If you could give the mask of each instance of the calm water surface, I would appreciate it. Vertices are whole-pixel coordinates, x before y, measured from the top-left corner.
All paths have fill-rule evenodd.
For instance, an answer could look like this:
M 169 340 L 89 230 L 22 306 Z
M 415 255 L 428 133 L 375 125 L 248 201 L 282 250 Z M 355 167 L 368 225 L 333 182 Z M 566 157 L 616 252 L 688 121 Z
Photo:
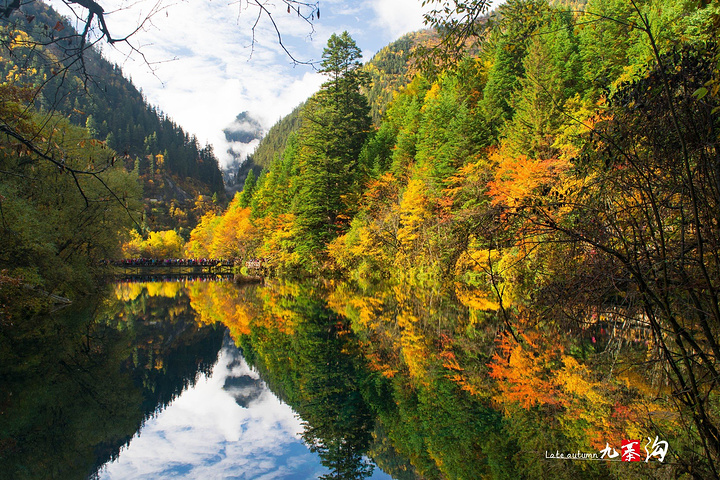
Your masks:
M 547 459 L 547 452 L 598 454 L 609 446 L 619 451 L 623 440 L 653 437 L 670 445 L 668 460 L 686 441 L 669 406 L 657 400 L 665 385 L 652 379 L 643 361 L 650 347 L 645 330 L 617 323 L 611 310 L 588 327 L 552 322 L 515 325 L 519 334 L 512 336 L 491 304 L 456 290 L 452 296 L 414 282 L 386 287 L 327 282 L 307 284 L 275 280 L 257 286 L 201 280 L 129 281 L 112 284 L 102 296 L 52 315 L 0 326 L 0 479 L 300 479 L 423 479 L 534 478 L 575 479 L 675 478 L 671 461 L 624 462 Z
M 250 367 L 219 317 L 217 322 L 206 317 L 205 303 L 216 308 L 212 295 L 220 290 L 229 298 L 241 291 L 229 281 L 203 281 L 127 282 L 113 285 L 102 299 L 43 318 L 37 318 L 2 334 L 2 416 L 0 420 L 0 479 L 44 478 L 155 479 L 173 478 L 206 479 L 314 479 L 333 474 L 332 462 L 322 458 L 322 452 L 301 438 L 308 424 L 269 387 L 255 367 Z M 392 479 L 364 456 L 353 459 L 363 478 Z
M 100 473 L 100 479 L 186 478 L 191 479 L 315 479 L 331 471 L 322 465 L 320 457 L 309 450 L 300 437 L 303 430 L 302 421 L 290 406 L 278 399 L 263 381 L 257 371 L 248 366 L 241 353 L 227 336 L 210 375 L 204 375 L 162 411 L 148 421 L 120 454 L 118 459 L 105 465 Z M 392 478 L 378 469 L 371 478 L 384 479 Z

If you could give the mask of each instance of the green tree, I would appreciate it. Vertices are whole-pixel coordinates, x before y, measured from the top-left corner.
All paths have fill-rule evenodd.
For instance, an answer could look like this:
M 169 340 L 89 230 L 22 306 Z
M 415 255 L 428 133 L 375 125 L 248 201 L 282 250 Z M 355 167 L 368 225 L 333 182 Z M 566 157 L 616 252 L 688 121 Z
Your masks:
M 12 130 L 19 132 L 17 137 L 8 135 L 0 139 L 0 229 L 0 269 L 5 280 L 0 281 L 0 317 L 4 316 L 2 305 L 12 305 L 11 314 L 18 313 L 16 307 L 21 307 L 35 289 L 65 296 L 73 296 L 91 289 L 92 273 L 99 260 L 114 257 L 119 253 L 120 239 L 137 215 L 139 188 L 136 177 L 114 162 L 115 154 L 102 143 L 90 138 L 86 129 L 69 125 L 68 119 L 34 114 L 24 110 L 21 103 L 14 101 L 25 92 L 8 86 L 0 89 L 0 122 L 12 123 Z M 33 134 L 46 140 L 43 150 L 31 148 L 18 139 Z M 9 279 L 26 287 L 20 292 L 5 292 L 3 284 Z M 25 315 L 32 309 L 20 309 Z
M 254 192 L 257 184 L 256 178 L 253 170 L 251 169 L 248 173 L 244 183 L 244 187 L 241 194 L 239 202 L 241 207 L 244 208 L 249 206 Z
M 548 19 L 548 24 L 541 26 L 528 42 L 526 54 L 523 60 L 523 77 L 519 80 L 517 93 L 510 101 L 514 114 L 512 119 L 503 130 L 503 134 L 509 141 L 515 153 L 528 155 L 539 158 L 549 158 L 557 155 L 557 149 L 553 147 L 557 133 L 563 126 L 573 122 L 564 112 L 565 102 L 581 90 L 578 41 L 573 32 L 574 27 L 572 16 L 565 12 L 554 12 Z
M 491 127 L 494 134 L 497 134 L 504 123 L 512 118 L 514 110 L 511 100 L 515 92 L 520 86 L 520 80 L 525 74 L 523 59 L 526 55 L 528 39 L 535 34 L 539 24 L 546 21 L 548 6 L 544 0 L 511 0 L 499 7 L 497 15 L 500 19 L 490 36 L 483 55 L 487 57 L 490 64 L 487 82 L 483 96 L 482 105 L 488 123 Z
M 291 133 L 285 142 L 285 146 L 281 154 L 276 154 L 268 167 L 260 176 L 254 189 L 250 204 L 252 208 L 254 218 L 260 218 L 272 215 L 287 213 L 298 190 L 298 142 L 296 133 Z
M 309 100 L 303 112 L 303 118 L 299 136 L 300 187 L 295 209 L 298 217 L 299 235 L 299 244 L 304 253 L 312 256 L 347 226 L 354 211 L 353 204 L 350 200 L 358 185 L 358 157 L 369 132 L 371 123 L 368 102 L 359 90 L 365 78 L 360 69 L 361 51 L 346 31 L 341 34 L 331 36 L 324 51 L 321 71 L 330 78 L 318 93 Z

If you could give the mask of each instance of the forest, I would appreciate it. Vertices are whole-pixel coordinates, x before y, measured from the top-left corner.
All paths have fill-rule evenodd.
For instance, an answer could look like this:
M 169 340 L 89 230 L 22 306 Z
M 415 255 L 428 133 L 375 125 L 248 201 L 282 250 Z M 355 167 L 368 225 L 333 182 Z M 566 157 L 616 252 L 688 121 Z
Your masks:
M 211 145 L 201 146 L 197 140 L 148 102 L 117 65 L 109 64 L 94 47 L 81 48 L 82 37 L 62 16 L 41 2 L 28 2 L 19 10 L 3 10 L 0 25 L 0 261 L 0 317 L 5 321 L 84 295 L 95 288 L 99 277 L 105 274 L 99 263 L 122 256 L 121 244 L 139 236 L 147 238 L 154 231 L 186 238 L 204 213 L 219 209 L 226 201 L 222 176 Z
M 327 81 L 285 125 L 283 137 L 267 136 L 276 148 L 259 178 L 251 176 L 224 214 L 204 216 L 186 247 L 196 255 L 262 258 L 278 276 L 335 279 L 331 291 L 345 299 L 333 306 L 353 321 L 353 330 L 367 335 L 377 368 L 391 378 L 399 368 L 426 383 L 429 356 L 456 373 L 445 376 L 471 394 L 499 406 L 518 429 L 520 419 L 536 423 L 542 414 L 562 415 L 562 434 L 600 448 L 623 431 L 645 438 L 638 424 L 673 439 L 678 469 L 698 478 L 716 478 L 720 446 L 718 407 L 720 247 L 719 89 L 718 6 L 709 2 L 591 1 L 577 2 L 509 1 L 468 29 L 450 19 L 438 19 L 438 34 L 411 38 L 362 66 L 359 49 L 347 32 L 331 36 L 322 58 Z M 447 292 L 467 308 L 469 323 L 439 321 L 433 335 L 427 322 Z M 395 307 L 396 315 L 386 319 L 381 312 L 405 298 L 412 308 Z M 468 345 L 465 333 L 470 330 L 491 341 Z M 468 371 L 465 361 L 480 360 L 480 370 Z M 434 54 L 431 69 L 416 56 Z M 562 332 L 575 332 L 580 336 L 565 339 Z
M 403 37 L 363 65 L 359 46 L 347 32 L 332 34 L 322 55 L 323 87 L 271 130 L 248 162 L 244 187 L 223 210 L 222 181 L 214 154 L 153 109 L 143 106 L 126 126 L 116 128 L 78 98 L 59 115 L 32 83 L 47 76 L 40 66 L 22 70 L 36 50 L 30 39 L 47 31 L 23 15 L 2 31 L 4 80 L 0 87 L 0 323 L 1 329 L 10 329 L 14 318 L 90 288 L 100 259 L 154 255 L 261 260 L 271 274 L 259 288 L 238 291 L 220 283 L 191 293 L 200 324 L 224 323 L 248 360 L 306 421 L 305 442 L 347 478 L 364 478 L 372 474 L 362 457 L 367 449 L 396 478 L 583 478 L 720 478 L 720 340 L 720 5 L 702 0 L 509 0 L 491 12 L 484 1 L 437 0 L 427 18 L 430 30 Z M 637 439 L 647 449 L 631 467 L 612 462 L 527 462 L 550 449 L 611 454 L 624 439 Z M 179 205 L 173 183 L 189 174 L 203 183 Z M 456 430 L 468 418 L 466 433 Z

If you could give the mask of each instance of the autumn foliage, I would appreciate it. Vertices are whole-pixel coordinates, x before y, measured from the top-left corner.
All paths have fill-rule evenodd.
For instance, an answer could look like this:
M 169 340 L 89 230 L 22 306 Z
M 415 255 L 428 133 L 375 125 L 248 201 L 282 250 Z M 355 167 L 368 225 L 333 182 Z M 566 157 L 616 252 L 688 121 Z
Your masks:
M 252 194 L 250 216 L 229 209 L 220 219 L 208 217 L 193 235 L 207 249 L 214 240 L 205 231 L 227 218 L 255 254 L 266 257 L 276 272 L 345 279 L 328 304 L 351 319 L 354 331 L 363 337 L 369 366 L 390 382 L 405 372 L 413 389 L 445 385 L 500 408 L 516 433 L 548 413 L 555 422 L 547 431 L 573 445 L 599 447 L 603 438 L 640 434 L 637 425 L 659 430 L 654 419 L 663 416 L 665 429 L 687 424 L 689 442 L 700 446 L 683 465 L 709 475 L 720 454 L 716 381 L 718 370 L 720 322 L 717 211 L 720 199 L 716 161 L 718 145 L 717 45 L 717 6 L 704 3 L 698 10 L 680 2 L 590 2 L 573 12 L 542 2 L 506 2 L 484 43 L 446 71 L 416 75 L 399 86 L 375 126 L 366 125 L 364 104 L 355 94 L 339 98 L 332 83 L 307 105 L 303 123 L 261 176 Z M 329 98 L 345 106 L 344 115 L 358 115 L 352 122 L 323 126 L 321 119 L 337 113 Z M 463 311 L 448 315 L 447 291 Z M 646 366 L 647 380 L 632 374 L 640 364 Z M 335 134 L 354 125 L 353 135 Z M 368 68 L 377 79 L 377 65 Z

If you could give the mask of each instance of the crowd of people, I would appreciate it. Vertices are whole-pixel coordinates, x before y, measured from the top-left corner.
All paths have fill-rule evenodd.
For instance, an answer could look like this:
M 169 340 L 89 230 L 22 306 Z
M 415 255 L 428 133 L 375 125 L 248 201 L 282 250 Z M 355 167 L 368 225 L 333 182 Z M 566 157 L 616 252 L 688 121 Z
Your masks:
M 201 258 L 192 259 L 176 258 L 167 258 L 163 259 L 149 258 L 133 258 L 131 259 L 123 259 L 110 261 L 111 265 L 123 267 L 148 266 L 166 266 L 170 267 L 175 266 L 232 266 L 236 265 L 236 259 L 223 259 Z

